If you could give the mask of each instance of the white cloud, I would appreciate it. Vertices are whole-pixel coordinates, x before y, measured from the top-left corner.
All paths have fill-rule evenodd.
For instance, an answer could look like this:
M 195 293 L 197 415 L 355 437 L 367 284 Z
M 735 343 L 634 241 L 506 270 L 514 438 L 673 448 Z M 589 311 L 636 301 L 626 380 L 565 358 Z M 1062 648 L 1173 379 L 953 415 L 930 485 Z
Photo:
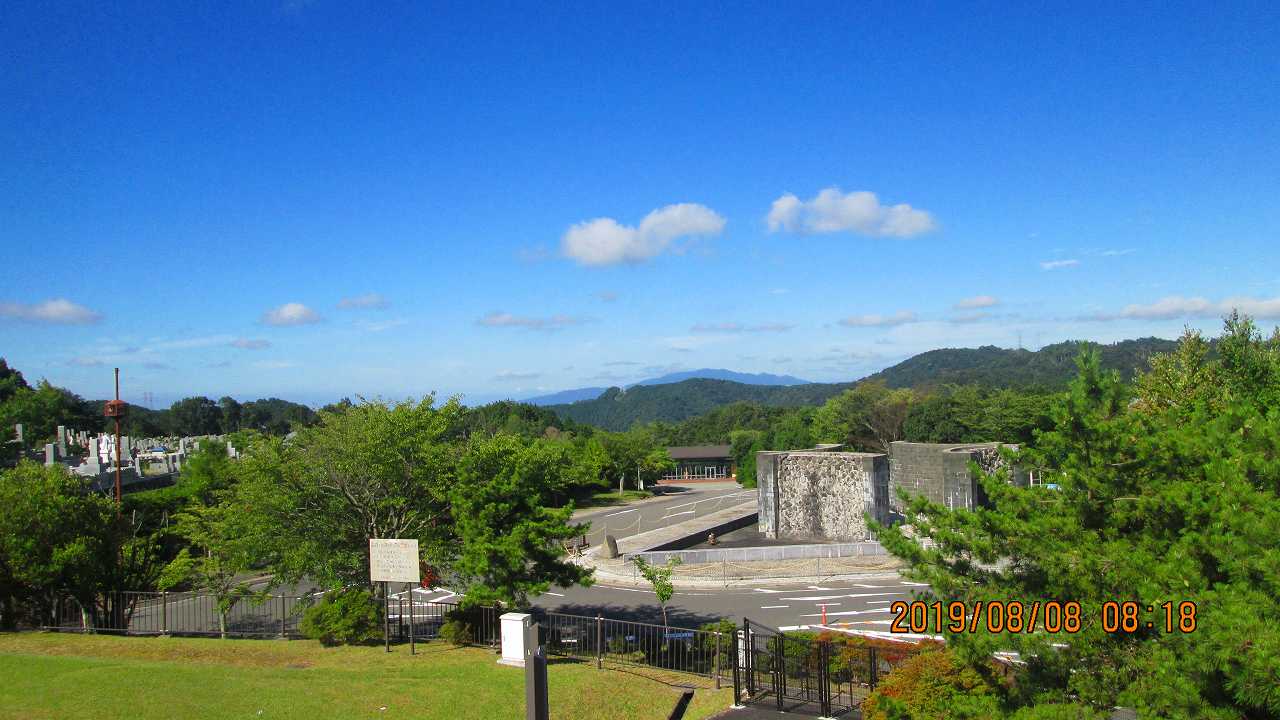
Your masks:
M 722 232 L 726 222 L 724 218 L 706 206 L 693 203 L 681 203 L 667 206 L 650 212 L 637 227 L 624 226 L 611 218 L 598 218 L 573 225 L 564 234 L 561 241 L 562 253 L 582 265 L 597 266 L 644 262 L 666 250 L 672 242 L 682 237 L 713 236 Z
M 557 315 L 549 317 L 535 317 L 519 316 L 504 312 L 495 311 L 478 320 L 478 324 L 488 327 L 519 327 L 537 330 L 551 331 L 582 323 L 585 319 L 563 315 Z
M 1149 304 L 1129 304 L 1118 313 L 1099 313 L 1081 319 L 1094 320 L 1137 319 L 1142 320 L 1164 320 L 1184 317 L 1219 318 L 1230 314 L 1233 310 L 1256 319 L 1280 319 L 1280 298 L 1264 299 L 1245 297 L 1234 297 L 1215 302 L 1202 297 L 1169 296 Z
M 995 297 L 988 295 L 980 295 L 963 299 L 954 305 L 954 309 L 975 309 L 993 307 L 999 305 L 1000 301 Z
M 908 204 L 882 205 L 875 193 L 867 191 L 844 193 L 834 186 L 820 191 L 812 200 L 802 201 L 792 193 L 784 194 L 773 202 L 767 220 L 769 230 L 814 234 L 844 232 L 880 237 L 911 237 L 937 229 L 937 224 L 929 212 L 914 208 Z
M 368 293 L 366 294 L 344 298 L 339 302 L 338 307 L 342 309 L 383 309 L 389 306 L 389 303 L 385 297 L 377 293 Z
M 369 332 L 381 332 L 405 325 L 410 322 L 405 319 L 392 319 L 384 321 L 367 323 L 360 325 L 363 329 Z
M 959 324 L 965 324 L 981 322 L 995 316 L 991 313 L 987 312 L 970 312 L 959 314 L 950 318 L 949 322 Z
M 229 343 L 233 347 L 249 350 L 254 350 L 263 349 L 271 346 L 269 340 L 261 339 L 238 338 Z
M 730 333 L 753 332 L 784 332 L 794 329 L 794 325 L 782 323 L 765 323 L 753 325 L 746 325 L 736 322 L 721 322 L 719 323 L 700 323 L 693 326 L 690 331 L 696 333 Z
M 1134 253 L 1136 250 L 1132 248 L 1126 249 L 1113 249 L 1102 251 L 1099 255 L 1106 257 L 1122 256 Z
M 12 302 L 0 303 L 0 316 L 34 323 L 55 324 L 91 324 L 102 320 L 102 315 L 83 306 L 62 298 L 57 298 L 34 304 L 16 303 Z
M 915 322 L 917 317 L 914 312 L 902 310 L 888 316 L 877 314 L 870 314 L 846 317 L 838 322 L 847 327 L 889 327 Z
M 265 312 L 262 317 L 262 322 L 269 325 L 280 326 L 289 326 L 316 323 L 321 320 L 320 316 L 311 309 L 301 303 L 291 302 Z
M 1070 267 L 1074 267 L 1079 265 L 1079 261 L 1076 259 L 1065 259 L 1063 260 L 1044 261 L 1039 263 L 1041 268 L 1044 270 L 1051 270 Z
M 524 371 L 502 370 L 495 375 L 495 380 L 504 381 L 527 380 L 539 377 L 542 373 L 530 371 Z
M 297 363 L 286 361 L 261 361 L 253 363 L 253 366 L 260 369 L 287 369 L 297 367 Z

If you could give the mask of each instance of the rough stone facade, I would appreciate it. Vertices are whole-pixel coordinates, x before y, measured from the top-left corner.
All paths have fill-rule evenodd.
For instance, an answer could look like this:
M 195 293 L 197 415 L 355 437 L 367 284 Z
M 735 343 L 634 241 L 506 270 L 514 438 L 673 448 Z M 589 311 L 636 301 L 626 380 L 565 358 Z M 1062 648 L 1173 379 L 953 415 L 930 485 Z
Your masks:
M 869 538 L 866 515 L 882 520 L 887 519 L 889 470 L 886 456 L 882 454 L 814 451 L 758 453 L 757 458 L 757 478 L 760 500 L 759 529 L 769 538 L 812 539 L 843 541 L 859 541 Z
M 971 460 L 988 473 L 1006 465 L 999 453 L 1000 443 L 945 444 L 893 442 L 889 455 L 831 451 L 821 448 L 806 451 L 758 452 L 756 461 L 759 502 L 758 528 L 766 537 L 802 540 L 860 541 L 868 538 L 866 515 L 885 523 L 900 519 L 904 506 L 897 496 L 899 488 L 912 495 L 921 495 L 945 507 L 970 509 L 984 505 L 988 500 L 969 468 Z M 1014 467 L 1010 480 L 1016 484 L 1026 485 L 1026 475 Z

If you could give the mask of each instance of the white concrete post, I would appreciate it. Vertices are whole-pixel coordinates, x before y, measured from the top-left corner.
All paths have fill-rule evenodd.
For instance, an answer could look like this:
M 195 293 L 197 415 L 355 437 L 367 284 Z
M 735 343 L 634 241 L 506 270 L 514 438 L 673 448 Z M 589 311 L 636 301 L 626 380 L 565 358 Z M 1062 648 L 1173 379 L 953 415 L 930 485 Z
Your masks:
M 45 466 L 52 466 L 55 461 L 55 446 L 51 443 L 45 445 Z

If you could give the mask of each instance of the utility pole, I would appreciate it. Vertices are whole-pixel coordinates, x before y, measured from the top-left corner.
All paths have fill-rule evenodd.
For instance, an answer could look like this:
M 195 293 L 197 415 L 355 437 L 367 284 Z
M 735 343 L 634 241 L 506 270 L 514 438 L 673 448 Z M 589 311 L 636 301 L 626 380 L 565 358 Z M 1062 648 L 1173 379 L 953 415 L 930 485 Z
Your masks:
M 122 461 L 121 440 L 121 421 L 127 410 L 127 405 L 120 400 L 119 383 L 119 368 L 114 368 L 115 380 L 115 399 L 106 403 L 104 409 L 104 416 L 115 419 L 115 481 L 114 490 L 118 516 L 120 512 L 122 496 L 121 465 Z

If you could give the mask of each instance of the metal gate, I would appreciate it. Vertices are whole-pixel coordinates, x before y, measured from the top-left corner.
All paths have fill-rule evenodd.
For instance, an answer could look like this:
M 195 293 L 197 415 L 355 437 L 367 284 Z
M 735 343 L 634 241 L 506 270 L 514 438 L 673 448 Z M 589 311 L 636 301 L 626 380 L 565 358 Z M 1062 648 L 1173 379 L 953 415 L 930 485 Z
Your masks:
M 854 656 L 846 649 L 812 636 L 789 635 L 776 629 L 744 619 L 742 630 L 732 637 L 732 651 L 736 659 L 733 676 L 736 704 L 771 704 L 781 711 L 836 717 L 852 714 L 858 703 L 877 685 L 879 660 L 874 648 L 860 649 Z

